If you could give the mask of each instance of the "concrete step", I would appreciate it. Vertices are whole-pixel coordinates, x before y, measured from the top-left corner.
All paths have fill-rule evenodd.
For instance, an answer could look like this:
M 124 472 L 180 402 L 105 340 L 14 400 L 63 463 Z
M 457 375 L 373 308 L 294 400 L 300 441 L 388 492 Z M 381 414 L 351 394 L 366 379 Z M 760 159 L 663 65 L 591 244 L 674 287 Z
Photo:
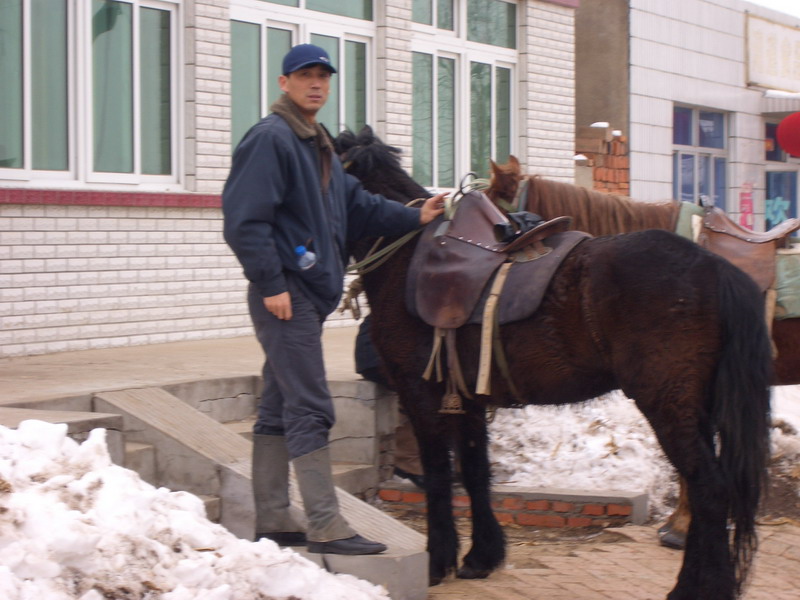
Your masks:
M 127 441 L 156 446 L 156 478 L 159 485 L 186 490 L 202 496 L 219 497 L 219 522 L 239 537 L 252 540 L 254 511 L 251 487 L 251 441 L 160 388 L 138 388 L 96 394 L 93 398 L 93 408 L 99 411 L 120 413 Z M 388 544 L 389 550 L 382 555 L 355 557 L 325 555 L 327 568 L 344 573 L 349 573 L 386 587 L 393 600 L 424 600 L 427 595 L 428 570 L 425 537 L 338 487 L 337 497 L 343 516 L 364 536 Z M 293 504 L 303 506 L 294 481 L 290 490 Z M 322 557 L 310 555 L 311 560 L 322 562 Z
M 335 485 L 353 495 L 360 496 L 377 493 L 379 482 L 378 470 L 376 466 L 369 464 L 346 462 L 334 462 L 332 466 L 333 476 Z M 225 428 L 248 440 L 252 440 L 252 429 L 255 418 L 251 418 L 223 423 Z
M 156 449 L 152 444 L 138 443 L 140 442 L 125 441 L 125 455 L 124 466 L 129 469 L 137 472 L 142 479 L 152 485 L 159 485 L 157 481 L 156 460 Z
M 27 408 L 0 407 L 0 425 L 13 429 L 17 428 L 22 421 L 29 420 L 39 420 L 45 422 L 57 424 L 66 424 L 68 436 L 82 443 L 94 428 L 106 428 L 106 440 L 110 456 L 114 463 L 120 465 L 124 464 L 124 443 L 122 434 L 123 420 L 121 416 L 112 412 L 94 412 L 63 410 L 47 410 Z

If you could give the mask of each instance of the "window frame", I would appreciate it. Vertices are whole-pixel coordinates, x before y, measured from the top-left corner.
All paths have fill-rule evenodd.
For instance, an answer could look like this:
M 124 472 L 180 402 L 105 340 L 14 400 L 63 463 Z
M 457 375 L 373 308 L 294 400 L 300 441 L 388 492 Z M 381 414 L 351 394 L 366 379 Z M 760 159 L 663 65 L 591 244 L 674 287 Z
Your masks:
M 31 3 L 27 0 L 23 0 L 23 166 L 19 168 L 0 168 L 0 182 L 11 182 L 23 186 L 57 185 L 67 189 L 86 186 L 135 185 L 141 189 L 156 186 L 159 190 L 176 191 L 181 190 L 183 153 L 182 144 L 184 127 L 183 92 L 180 85 L 182 68 L 181 0 L 115 0 L 132 6 L 134 26 L 132 52 L 134 81 L 132 86 L 133 126 L 133 173 L 95 172 L 93 146 L 94 142 L 92 25 L 92 2 L 67 2 L 66 62 L 67 94 L 67 137 L 68 169 L 61 171 L 34 169 L 32 164 L 31 83 Z M 169 51 L 170 71 L 170 175 L 141 174 L 141 138 L 139 61 L 140 57 L 139 26 L 140 10 L 144 8 L 168 11 L 170 15 L 170 47 Z
M 439 57 L 455 59 L 455 75 L 456 85 L 454 122 L 463 124 L 455 128 L 454 166 L 457 186 L 459 174 L 471 172 L 471 141 L 472 137 L 471 114 L 471 80 L 470 69 L 473 62 L 491 65 L 492 94 L 491 101 L 491 126 L 493 145 L 488 155 L 495 159 L 496 95 L 496 72 L 497 67 L 509 69 L 511 86 L 510 95 L 510 154 L 518 154 L 520 145 L 519 116 L 519 52 L 517 48 L 509 48 L 470 41 L 466 38 L 467 0 L 454 0 L 454 31 L 438 29 L 434 26 L 410 22 L 413 51 L 432 55 L 435 65 Z M 437 127 L 435 122 L 439 115 L 434 115 L 433 131 L 434 135 L 433 149 L 434 153 L 433 187 L 443 189 L 451 188 L 437 185 L 438 179 Z M 507 3 L 515 4 L 517 31 L 520 26 L 520 3 L 513 0 Z M 439 93 L 435 89 L 434 102 Z M 520 38 L 517 34 L 517 45 Z
M 671 130 L 673 137 L 672 147 L 673 165 L 672 175 L 673 181 L 673 196 L 678 200 L 696 203 L 700 201 L 702 195 L 701 162 L 707 158 L 710 174 L 708 181 L 711 193 L 707 194 L 720 209 L 727 210 L 728 198 L 730 191 L 729 181 L 730 161 L 729 155 L 730 141 L 730 116 L 727 112 L 711 108 L 691 106 L 675 103 L 673 107 L 673 121 Z M 723 148 L 700 146 L 700 123 L 699 119 L 700 113 L 710 113 L 722 115 L 723 143 Z M 676 131 L 674 115 L 677 108 L 691 111 L 690 136 L 690 144 L 681 144 L 674 141 Z M 685 199 L 682 190 L 684 182 L 680 165 L 683 157 L 693 157 L 693 198 L 689 200 Z M 717 199 L 715 192 L 718 182 L 717 173 L 717 164 L 719 160 L 724 160 L 724 188 Z
M 269 27 L 291 31 L 291 44 L 312 43 L 312 35 L 332 37 L 337 39 L 340 64 L 335 64 L 341 82 L 338 86 L 338 109 L 339 129 L 344 125 L 347 113 L 346 106 L 346 86 L 344 82 L 347 77 L 345 61 L 347 42 L 363 43 L 365 47 L 365 62 L 367 67 L 365 73 L 365 123 L 372 124 L 376 111 L 375 38 L 377 34 L 374 20 L 366 20 L 315 11 L 304 8 L 306 0 L 300 0 L 300 7 L 294 7 L 271 3 L 267 1 L 259 2 L 264 6 L 256 6 L 251 3 L 245 4 L 232 3 L 229 15 L 229 20 L 257 24 L 260 28 L 261 62 L 261 116 L 266 116 L 274 99 L 268 98 L 268 87 L 266 32 Z M 326 15 L 325 21 L 309 19 L 309 13 Z M 239 140 L 231 140 L 232 151 Z M 340 132 L 331 130 L 331 134 L 336 135 Z

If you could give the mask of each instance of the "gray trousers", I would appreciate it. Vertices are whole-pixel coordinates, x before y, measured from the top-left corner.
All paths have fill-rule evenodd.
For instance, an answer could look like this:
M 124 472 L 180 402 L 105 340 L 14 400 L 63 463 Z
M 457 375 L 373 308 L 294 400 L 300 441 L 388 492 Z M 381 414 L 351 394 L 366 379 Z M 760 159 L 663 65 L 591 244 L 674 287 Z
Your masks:
M 292 320 L 279 320 L 265 309 L 261 295 L 250 285 L 248 292 L 248 305 L 257 338 L 267 357 L 262 370 L 264 385 L 254 429 L 254 434 L 284 436 L 291 460 L 328 446 L 328 434 L 335 421 L 333 404 L 327 384 L 322 349 L 322 327 L 324 319 L 289 277 L 287 282 L 292 301 Z

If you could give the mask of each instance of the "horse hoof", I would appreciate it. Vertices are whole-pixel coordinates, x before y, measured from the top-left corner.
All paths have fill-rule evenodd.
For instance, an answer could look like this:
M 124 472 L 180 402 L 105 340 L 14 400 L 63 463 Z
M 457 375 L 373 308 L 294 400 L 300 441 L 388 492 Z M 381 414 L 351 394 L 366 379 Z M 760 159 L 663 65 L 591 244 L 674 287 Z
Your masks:
M 685 549 L 686 541 L 685 535 L 677 533 L 671 530 L 667 530 L 663 535 L 661 535 L 659 540 L 661 545 L 668 548 L 679 550 Z
M 491 570 L 485 569 L 477 569 L 464 565 L 457 572 L 457 578 L 464 579 L 482 579 L 487 578 L 491 574 Z
M 438 577 L 430 576 L 429 579 L 429 587 L 432 587 L 438 585 L 442 582 L 444 578 L 442 577 Z

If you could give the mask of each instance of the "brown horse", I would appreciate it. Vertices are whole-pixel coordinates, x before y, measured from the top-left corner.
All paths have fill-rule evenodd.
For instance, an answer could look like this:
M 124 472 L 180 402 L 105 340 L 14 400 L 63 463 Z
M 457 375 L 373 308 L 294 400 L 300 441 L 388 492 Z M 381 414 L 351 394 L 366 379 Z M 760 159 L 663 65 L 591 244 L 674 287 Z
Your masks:
M 464 414 L 441 413 L 445 384 L 422 379 L 433 345 L 433 328 L 410 313 L 404 298 L 409 265 L 418 240 L 407 243 L 379 267 L 362 276 L 373 319 L 373 341 L 418 437 L 427 492 L 429 574 L 432 585 L 440 582 L 458 566 L 458 538 L 452 512 L 451 448 L 457 449 L 463 482 L 472 502 L 472 544 L 456 574 L 462 578 L 486 578 L 505 558 L 504 536 L 491 508 L 486 406 L 565 404 L 584 401 L 615 389 L 624 390 L 650 422 L 668 458 L 686 480 L 692 503 L 692 521 L 679 577 L 668 599 L 730 600 L 738 595 L 756 547 L 755 513 L 763 483 L 768 446 L 770 351 L 761 298 L 753 281 L 727 262 L 670 232 L 652 231 L 588 239 L 577 246 L 558 268 L 535 315 L 499 328 L 516 395 L 495 365 L 491 393 L 463 399 Z M 428 195 L 401 167 L 397 153 L 380 142 L 369 129 L 356 136 L 348 132 L 337 137 L 337 148 L 347 167 L 370 190 L 402 202 Z M 456 351 L 467 386 L 474 390 L 480 350 L 480 326 L 470 324 L 459 329 Z M 351 250 L 361 259 L 372 244 L 356 244 Z M 735 532 L 729 537 L 727 524 L 730 517 Z
M 503 165 L 492 164 L 491 185 L 486 194 L 498 204 L 517 198 L 516 204 L 522 209 L 535 213 L 547 219 L 568 215 L 573 218 L 572 228 L 599 236 L 654 229 L 675 230 L 681 205 L 678 201 L 655 202 L 635 201 L 626 197 L 603 193 L 537 176 L 524 176 L 516 158 L 512 156 L 509 162 Z M 774 320 L 771 329 L 777 353 L 774 364 L 774 385 L 800 384 L 800 318 Z M 684 483 L 681 478 L 681 492 L 677 509 L 669 518 L 666 526 L 662 528 L 662 544 L 682 549 L 688 529 L 689 517 L 688 500 Z M 518 198 L 523 180 L 527 181 L 526 198 Z

